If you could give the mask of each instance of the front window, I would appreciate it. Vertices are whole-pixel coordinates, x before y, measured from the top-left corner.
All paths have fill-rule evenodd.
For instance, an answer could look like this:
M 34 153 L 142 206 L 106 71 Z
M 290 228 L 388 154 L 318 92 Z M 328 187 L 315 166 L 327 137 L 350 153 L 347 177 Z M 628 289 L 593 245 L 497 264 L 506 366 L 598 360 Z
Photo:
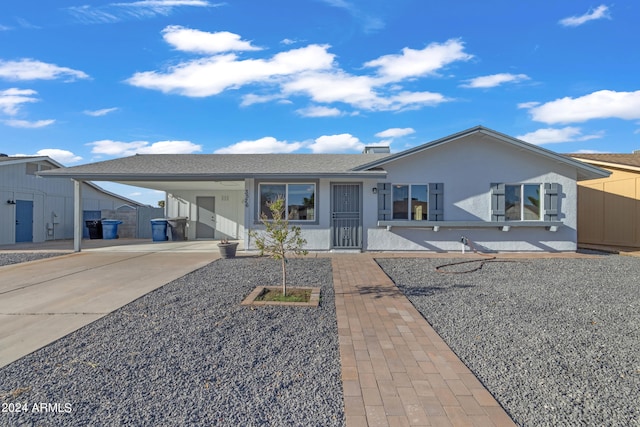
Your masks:
M 395 184 L 392 187 L 393 211 L 393 219 L 427 220 L 428 216 L 428 185 L 417 185 Z
M 315 183 L 297 183 L 293 184 L 277 183 L 265 183 L 259 185 L 260 209 L 260 213 L 271 219 L 272 217 L 269 205 L 278 198 L 284 198 L 287 209 L 287 215 L 290 220 L 303 221 L 315 221 L 315 193 L 316 187 Z
M 521 184 L 517 185 L 505 185 L 505 219 L 509 221 L 534 220 L 540 220 L 540 185 L 536 184 Z

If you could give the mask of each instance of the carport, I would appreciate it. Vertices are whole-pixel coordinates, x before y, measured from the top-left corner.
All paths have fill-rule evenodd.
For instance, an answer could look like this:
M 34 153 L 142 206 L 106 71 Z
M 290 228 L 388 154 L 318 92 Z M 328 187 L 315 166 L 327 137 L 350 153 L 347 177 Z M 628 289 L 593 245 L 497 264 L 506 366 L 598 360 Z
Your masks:
M 163 155 L 136 155 L 131 157 L 42 172 L 42 177 L 53 177 L 70 178 L 74 184 L 74 251 L 80 252 L 82 248 L 82 183 L 86 181 L 98 182 L 105 181 L 151 189 L 165 192 L 165 217 L 188 217 L 188 239 L 243 239 L 248 193 L 246 184 L 247 174 L 231 170 L 228 163 L 219 158 L 212 161 L 211 157 L 199 155 L 183 155 L 179 156 Z

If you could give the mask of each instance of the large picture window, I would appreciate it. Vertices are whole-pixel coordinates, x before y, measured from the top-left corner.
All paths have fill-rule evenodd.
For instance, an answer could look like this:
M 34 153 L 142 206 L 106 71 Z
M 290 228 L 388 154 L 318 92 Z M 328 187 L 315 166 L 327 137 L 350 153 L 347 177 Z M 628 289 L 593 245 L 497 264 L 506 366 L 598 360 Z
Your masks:
M 261 183 L 259 185 L 260 215 L 264 214 L 269 218 L 273 218 L 268 205 L 279 197 L 284 198 L 287 211 L 288 219 L 296 221 L 315 221 L 315 203 L 316 183 Z
M 407 184 L 394 184 L 392 187 L 393 213 L 393 219 L 418 220 L 428 220 L 428 185 L 418 184 L 409 185 Z
M 517 185 L 505 185 L 505 220 L 510 221 L 537 220 L 541 220 L 540 185 L 536 184 L 519 184 Z

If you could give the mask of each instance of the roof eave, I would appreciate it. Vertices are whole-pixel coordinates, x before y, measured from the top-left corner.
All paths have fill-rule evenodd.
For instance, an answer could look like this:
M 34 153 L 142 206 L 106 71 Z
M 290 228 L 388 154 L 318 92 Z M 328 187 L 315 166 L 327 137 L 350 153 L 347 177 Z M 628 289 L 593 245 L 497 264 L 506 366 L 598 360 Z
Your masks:
M 0 162 L 0 165 L 8 165 L 25 163 L 32 162 L 46 161 L 59 168 L 64 168 L 64 165 L 47 156 L 20 156 L 9 160 Z
M 583 158 L 578 156 L 570 156 L 573 158 L 585 163 L 597 166 L 605 167 L 609 167 L 613 168 L 626 170 L 636 172 L 640 172 L 640 167 L 631 165 L 626 165 L 621 163 L 602 161 L 590 159 Z
M 46 177 L 65 178 L 86 181 L 143 181 L 147 182 L 156 181 L 240 181 L 248 178 L 259 179 L 295 179 L 300 178 L 304 179 L 315 178 L 367 178 L 386 177 L 386 171 L 377 171 L 337 172 L 333 173 L 329 172 L 324 172 L 320 173 L 316 172 L 302 173 L 297 172 L 289 173 L 266 173 L 202 174 L 137 174 L 97 173 L 70 173 L 67 171 L 62 170 L 60 171 L 49 171 L 41 173 L 41 176 Z

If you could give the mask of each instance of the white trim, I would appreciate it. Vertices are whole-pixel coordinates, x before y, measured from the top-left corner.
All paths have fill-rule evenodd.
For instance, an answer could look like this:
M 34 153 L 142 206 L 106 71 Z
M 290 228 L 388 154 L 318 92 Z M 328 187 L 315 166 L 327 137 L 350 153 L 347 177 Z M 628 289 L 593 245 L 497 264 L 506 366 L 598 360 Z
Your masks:
M 542 221 L 544 218 L 544 189 L 542 183 L 528 183 L 525 182 L 521 183 L 504 183 L 505 189 L 505 214 L 504 216 L 505 222 L 511 223 L 511 222 L 534 221 Z M 539 194 L 538 192 L 539 200 L 539 210 L 538 214 L 539 218 L 536 220 L 527 220 L 523 219 L 525 211 L 524 208 L 524 185 L 538 186 Z M 520 186 L 520 219 L 507 219 L 507 187 L 513 187 Z M 502 230 L 507 232 L 508 230 Z
M 510 221 L 508 224 L 503 221 L 416 221 L 394 220 L 380 220 L 376 222 L 378 227 L 386 227 L 386 231 L 391 231 L 395 227 L 406 228 L 427 229 L 431 228 L 435 232 L 445 229 L 456 228 L 466 228 L 470 229 L 477 228 L 497 228 L 503 231 L 508 231 L 512 228 L 545 228 L 549 231 L 555 232 L 564 224 L 560 221 L 540 221 L 536 220 L 516 221 Z

